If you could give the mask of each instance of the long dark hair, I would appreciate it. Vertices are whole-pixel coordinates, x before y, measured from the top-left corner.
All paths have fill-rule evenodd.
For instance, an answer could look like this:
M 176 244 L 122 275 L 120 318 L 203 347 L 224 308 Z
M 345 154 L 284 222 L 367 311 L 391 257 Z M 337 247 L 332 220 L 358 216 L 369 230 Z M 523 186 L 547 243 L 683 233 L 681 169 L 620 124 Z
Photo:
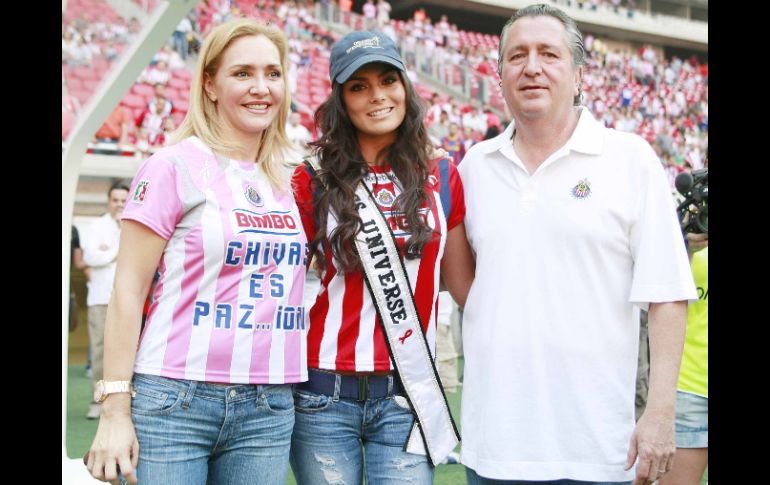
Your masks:
M 344 106 L 342 85 L 334 81 L 330 96 L 316 111 L 315 122 L 323 136 L 310 144 L 319 159 L 321 169 L 313 179 L 317 187 L 324 187 L 314 206 L 314 216 L 317 232 L 311 247 L 328 244 L 333 256 L 341 266 L 342 272 L 362 270 L 361 262 L 355 251 L 353 240 L 362 227 L 362 221 L 354 206 L 354 197 L 356 185 L 369 172 L 369 167 L 361 152 L 355 127 Z M 402 72 L 398 72 L 406 93 L 406 111 L 404 120 L 397 129 L 396 142 L 377 153 L 377 160 L 387 160 L 402 189 L 393 206 L 393 211 L 404 214 L 404 218 L 396 218 L 401 229 L 408 230 L 410 237 L 405 243 L 404 251 L 407 259 L 421 257 L 423 246 L 432 238 L 431 229 L 420 215 L 419 210 L 431 201 L 425 188 L 429 173 L 428 162 L 432 148 L 423 123 L 424 108 L 410 81 Z M 334 212 L 338 224 L 327 238 L 327 222 L 330 209 Z M 325 258 L 321 257 L 317 261 L 321 269 L 325 268 Z

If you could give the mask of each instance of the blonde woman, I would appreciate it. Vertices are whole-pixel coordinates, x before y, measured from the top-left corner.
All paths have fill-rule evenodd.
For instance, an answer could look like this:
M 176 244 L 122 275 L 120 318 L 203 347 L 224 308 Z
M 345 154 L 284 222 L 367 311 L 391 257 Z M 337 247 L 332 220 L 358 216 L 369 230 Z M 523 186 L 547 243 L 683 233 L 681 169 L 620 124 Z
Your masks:
M 214 28 L 205 42 L 191 88 L 190 109 L 177 134 L 176 142 L 149 158 L 136 175 L 123 216 L 114 293 L 107 312 L 104 380 L 98 384 L 95 399 L 103 403 L 100 423 L 85 462 L 94 477 L 115 483 L 121 471 L 128 483 L 179 485 L 207 484 L 285 484 L 294 414 L 291 384 L 307 380 L 304 314 L 302 300 L 307 242 L 282 163 L 282 155 L 289 147 L 284 131 L 290 103 L 286 82 L 287 62 L 286 38 L 278 29 L 240 18 Z M 160 274 L 145 327 L 140 331 L 142 307 L 156 269 Z

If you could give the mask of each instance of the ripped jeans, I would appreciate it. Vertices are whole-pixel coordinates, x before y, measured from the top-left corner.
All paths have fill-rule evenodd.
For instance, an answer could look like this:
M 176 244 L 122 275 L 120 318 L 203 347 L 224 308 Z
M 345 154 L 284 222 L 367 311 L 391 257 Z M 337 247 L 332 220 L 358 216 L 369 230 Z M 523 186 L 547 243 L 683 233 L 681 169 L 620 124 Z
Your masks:
M 366 485 L 395 485 L 399 484 L 432 485 L 434 470 L 425 456 L 404 452 L 406 442 L 414 422 L 414 417 L 407 401 L 403 397 L 390 395 L 382 398 L 370 398 L 364 401 L 319 394 L 307 390 L 295 389 L 295 425 L 292 437 L 290 463 L 298 484 L 307 485 L 361 485 L 365 467 Z

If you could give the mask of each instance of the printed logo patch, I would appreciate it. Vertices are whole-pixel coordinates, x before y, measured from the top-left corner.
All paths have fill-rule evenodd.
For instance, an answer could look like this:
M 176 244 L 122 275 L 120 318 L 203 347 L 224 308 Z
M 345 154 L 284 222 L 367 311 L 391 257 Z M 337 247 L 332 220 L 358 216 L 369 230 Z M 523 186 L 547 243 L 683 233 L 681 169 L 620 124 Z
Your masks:
M 379 205 L 386 207 L 391 207 L 393 204 L 395 199 L 395 195 L 387 189 L 381 189 L 376 195 L 376 199 Z
M 137 183 L 132 199 L 132 201 L 136 203 L 143 204 L 145 200 L 149 187 L 149 181 L 145 180 L 141 180 Z
M 299 234 L 301 226 L 290 211 L 269 211 L 265 213 L 254 212 L 244 209 L 237 208 L 232 210 L 232 221 L 235 234 L 254 233 L 268 234 L 284 236 L 291 236 Z
M 256 207 L 260 207 L 264 205 L 264 202 L 257 190 L 253 187 L 249 185 L 245 190 L 245 196 L 248 201 Z
M 571 190 L 571 195 L 575 198 L 580 199 L 584 199 L 590 196 L 591 192 L 590 183 L 587 179 L 581 179 Z

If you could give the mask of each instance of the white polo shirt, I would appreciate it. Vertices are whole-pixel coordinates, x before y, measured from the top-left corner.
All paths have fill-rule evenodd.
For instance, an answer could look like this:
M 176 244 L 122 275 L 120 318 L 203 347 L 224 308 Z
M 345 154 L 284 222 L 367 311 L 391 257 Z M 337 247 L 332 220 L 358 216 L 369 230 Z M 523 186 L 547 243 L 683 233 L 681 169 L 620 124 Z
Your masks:
M 634 470 L 623 471 L 633 426 L 639 328 L 639 308 L 648 308 L 648 303 L 687 300 L 696 296 L 681 232 L 663 169 L 650 146 L 639 136 L 604 128 L 584 107 L 572 137 L 530 176 L 511 145 L 512 122 L 500 136 L 473 146 L 458 168 L 465 188 L 467 234 L 477 259 L 476 276 L 465 307 L 463 326 L 465 376 L 462 409 L 462 462 L 482 476 L 495 479 L 617 481 L 633 480 Z

